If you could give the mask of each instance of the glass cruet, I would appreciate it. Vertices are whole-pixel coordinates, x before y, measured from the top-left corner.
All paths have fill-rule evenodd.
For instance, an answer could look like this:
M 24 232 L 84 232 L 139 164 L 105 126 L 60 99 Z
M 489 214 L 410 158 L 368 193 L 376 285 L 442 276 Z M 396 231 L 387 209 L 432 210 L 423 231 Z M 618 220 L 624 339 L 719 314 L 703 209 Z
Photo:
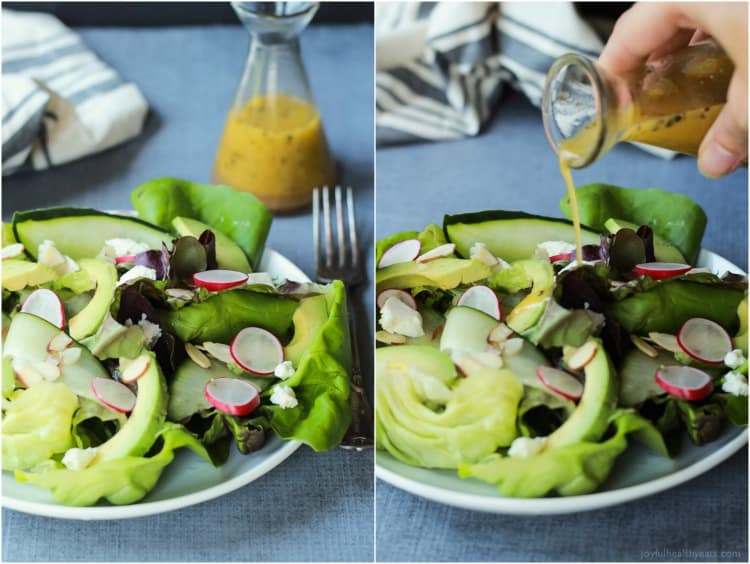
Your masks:
M 336 166 L 329 149 L 318 109 L 313 101 L 300 51 L 299 34 L 310 23 L 318 8 L 318 2 L 233 2 L 232 7 L 252 37 L 244 71 L 228 116 L 214 162 L 213 182 L 227 184 L 238 190 L 254 193 L 272 212 L 288 212 L 309 205 L 314 187 L 336 184 Z
M 542 99 L 542 111 L 545 130 L 553 150 L 573 168 L 581 168 L 589 165 L 621 141 L 638 142 L 695 155 L 703 138 L 725 104 L 729 84 L 734 68 L 730 59 L 717 43 L 710 40 L 685 47 L 656 59 L 645 62 L 643 66 L 626 75 L 611 75 L 589 58 L 576 54 L 566 54 L 557 59 L 549 69 Z

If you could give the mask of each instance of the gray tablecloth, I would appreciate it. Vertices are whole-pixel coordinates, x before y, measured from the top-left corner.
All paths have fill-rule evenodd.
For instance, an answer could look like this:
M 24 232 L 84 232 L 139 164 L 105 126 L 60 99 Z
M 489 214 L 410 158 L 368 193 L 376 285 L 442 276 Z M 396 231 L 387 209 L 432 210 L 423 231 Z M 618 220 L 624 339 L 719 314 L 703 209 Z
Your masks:
M 339 450 L 317 455 L 304 446 L 281 466 L 255 482 L 231 494 L 197 506 L 158 516 L 115 522 L 79 522 L 54 520 L 3 510 L 2 558 L 6 561 L 367 561 L 373 558 L 372 453 L 355 454 Z M 99 208 L 129 208 L 129 192 L 143 181 L 166 174 L 207 182 L 224 121 L 244 64 L 249 36 L 240 26 L 163 29 L 88 29 L 81 32 L 85 41 L 104 59 L 140 86 L 153 108 L 145 131 L 139 139 L 108 152 L 48 171 L 3 180 L 3 216 L 6 220 L 15 209 L 56 205 L 83 205 Z M 303 33 L 302 46 L 312 87 L 333 151 L 341 163 L 343 182 L 356 187 L 357 217 L 363 248 L 372 249 L 373 185 L 372 28 L 364 24 L 333 27 L 312 27 Z M 314 270 L 309 213 L 275 219 L 268 244 L 285 255 L 310 274 Z M 361 333 L 364 366 L 371 366 L 371 334 Z M 360 310 L 372 311 L 372 289 L 370 284 L 363 290 Z M 368 249 L 367 262 L 372 263 L 372 252 Z M 360 323 L 366 330 L 372 323 Z
M 747 448 L 741 451 L 719 467 L 675 489 L 614 508 L 568 516 L 536 517 L 499 516 L 454 509 L 407 494 L 379 480 L 377 484 L 377 556 L 380 561 L 596 561 L 747 560 Z M 418 229 L 432 221 L 441 222 L 443 213 L 495 209 L 515 209 L 560 217 L 558 202 L 565 190 L 555 161 L 545 138 L 539 113 L 517 94 L 505 102 L 488 131 L 480 137 L 463 141 L 379 149 L 377 161 L 377 238 L 402 229 Z M 743 269 L 747 269 L 747 168 L 715 182 L 700 177 L 693 159 L 685 157 L 666 162 L 630 146 L 620 146 L 586 170 L 573 172 L 577 184 L 598 181 L 632 187 L 656 187 L 688 194 L 704 207 L 709 219 L 704 246 L 725 256 Z

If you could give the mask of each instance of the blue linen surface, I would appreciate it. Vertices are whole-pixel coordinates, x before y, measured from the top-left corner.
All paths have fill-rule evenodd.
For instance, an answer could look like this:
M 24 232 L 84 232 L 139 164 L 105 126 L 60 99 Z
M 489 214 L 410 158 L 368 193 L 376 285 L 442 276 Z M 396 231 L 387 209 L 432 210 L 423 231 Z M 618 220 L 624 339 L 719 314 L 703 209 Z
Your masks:
M 666 492 L 617 507 L 573 515 L 542 517 L 499 516 L 452 508 L 405 493 L 380 480 L 376 483 L 377 531 L 377 557 L 379 561 L 661 561 L 725 560 L 748 561 L 747 451 L 746 447 L 727 461 L 702 476 Z M 443 214 L 490 209 L 512 209 L 560 217 L 558 203 L 565 190 L 556 161 L 546 141 L 539 112 L 516 93 L 501 103 L 497 116 L 484 134 L 467 140 L 379 149 L 377 155 L 376 238 L 401 230 L 421 228 L 429 222 L 441 223 Z M 681 156 L 672 161 L 661 160 L 629 145 L 619 146 L 586 170 L 572 172 L 577 185 L 598 181 L 632 187 L 655 187 L 688 194 L 704 208 L 709 218 L 703 245 L 747 270 L 747 246 L 748 172 L 746 167 L 721 180 L 709 181 L 698 174 L 694 159 Z
M 373 557 L 373 490 L 372 453 L 352 453 L 341 450 L 318 454 L 303 446 L 278 468 L 249 485 L 221 498 L 175 512 L 125 521 L 87 522 L 52 520 L 3 509 L 2 560 L 8 561 L 371 561 Z M 147 179 L 168 175 L 207 182 L 226 115 L 243 69 L 249 36 L 240 26 L 133 29 L 78 29 L 86 43 L 125 77 L 140 86 L 152 109 L 142 136 L 113 150 L 54 169 L 5 179 L 3 187 L 3 217 L 7 220 L 14 210 L 55 205 L 81 205 L 103 209 L 129 209 L 131 190 Z M 311 84 L 333 152 L 342 167 L 342 182 L 356 188 L 358 226 L 367 265 L 372 263 L 373 185 L 373 75 L 372 26 L 365 25 L 313 26 L 302 34 L 302 48 Z M 310 274 L 314 273 L 310 214 L 275 218 L 268 243 Z M 360 340 L 364 366 L 371 366 L 372 316 L 361 320 Z M 372 286 L 369 280 L 361 293 L 363 312 L 372 312 Z

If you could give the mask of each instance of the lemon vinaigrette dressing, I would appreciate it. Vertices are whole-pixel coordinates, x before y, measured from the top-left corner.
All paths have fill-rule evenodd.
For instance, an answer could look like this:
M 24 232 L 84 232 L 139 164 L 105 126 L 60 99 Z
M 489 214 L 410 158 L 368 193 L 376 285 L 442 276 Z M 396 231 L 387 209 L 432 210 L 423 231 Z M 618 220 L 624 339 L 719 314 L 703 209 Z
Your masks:
M 335 164 L 330 155 L 317 107 L 307 102 L 284 94 L 254 96 L 238 109 L 230 111 L 215 160 L 213 177 L 215 182 L 228 184 L 239 190 L 253 192 L 271 209 L 277 211 L 298 207 L 309 202 L 313 187 L 334 184 L 336 175 Z
M 567 191 L 570 203 L 575 238 L 576 254 L 576 259 L 580 265 L 583 259 L 581 230 L 579 213 L 575 188 L 573 181 L 568 155 L 565 151 L 561 151 L 559 159 L 559 166 Z

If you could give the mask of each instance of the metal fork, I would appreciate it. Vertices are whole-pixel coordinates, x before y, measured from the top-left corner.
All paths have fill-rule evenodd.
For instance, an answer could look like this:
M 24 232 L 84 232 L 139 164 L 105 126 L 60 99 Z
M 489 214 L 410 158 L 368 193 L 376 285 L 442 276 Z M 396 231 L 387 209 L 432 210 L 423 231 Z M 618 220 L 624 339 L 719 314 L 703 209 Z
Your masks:
M 316 257 L 316 277 L 318 281 L 327 283 L 337 279 L 342 280 L 346 288 L 352 352 L 351 395 L 352 421 L 340 447 L 360 451 L 373 447 L 373 418 L 372 409 L 366 395 L 360 365 L 355 318 L 352 306 L 352 289 L 365 278 L 356 230 L 353 193 L 350 187 L 346 189 L 346 213 L 348 230 L 345 229 L 344 210 L 341 186 L 336 186 L 333 192 L 335 207 L 336 237 L 335 243 L 332 227 L 332 214 L 329 189 L 326 185 L 322 190 L 315 188 L 313 196 L 313 238 Z M 321 201 L 323 213 L 324 246 L 321 246 L 320 231 Z

